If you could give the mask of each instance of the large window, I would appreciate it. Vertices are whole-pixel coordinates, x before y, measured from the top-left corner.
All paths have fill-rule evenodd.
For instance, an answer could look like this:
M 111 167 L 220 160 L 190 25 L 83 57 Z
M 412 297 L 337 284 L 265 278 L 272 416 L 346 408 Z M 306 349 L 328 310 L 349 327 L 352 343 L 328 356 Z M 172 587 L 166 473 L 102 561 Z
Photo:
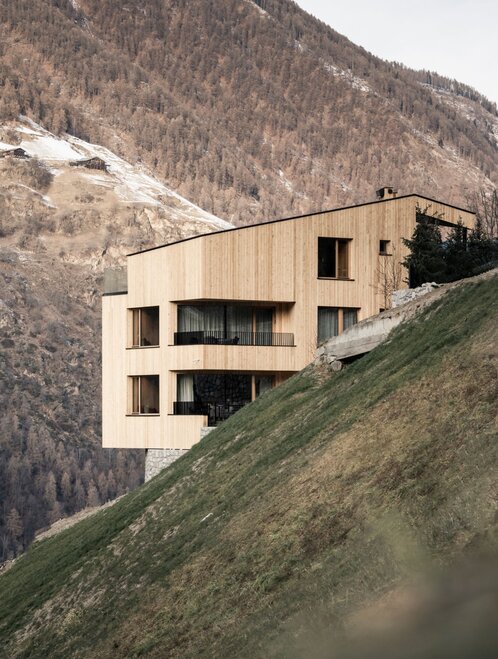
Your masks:
M 317 343 L 319 344 L 339 334 L 353 325 L 357 323 L 357 308 L 322 307 L 318 307 L 318 320 Z
M 349 279 L 349 252 L 351 240 L 325 237 L 318 237 L 318 278 L 324 278 Z
M 207 415 L 209 425 L 214 425 L 230 416 L 252 400 L 272 388 L 273 384 L 273 376 L 261 375 L 255 375 L 244 373 L 189 373 L 177 375 L 177 400 L 174 404 L 174 413 L 178 415 Z
M 266 307 L 255 307 L 240 305 L 203 304 L 205 305 L 178 305 L 178 330 L 175 335 L 175 344 L 214 343 L 249 345 L 273 345 L 277 340 L 293 343 L 293 337 L 285 335 L 274 335 L 273 329 L 274 308 Z
M 147 347 L 159 345 L 159 307 L 145 307 L 132 309 L 132 347 Z
M 230 416 L 252 400 L 252 378 L 251 374 L 226 373 L 198 373 L 194 374 L 177 374 L 177 400 L 174 405 L 174 413 L 178 415 L 204 415 L 208 417 L 208 426 L 216 425 Z
M 130 414 L 159 414 L 159 375 L 147 375 L 145 376 L 130 376 L 131 389 Z

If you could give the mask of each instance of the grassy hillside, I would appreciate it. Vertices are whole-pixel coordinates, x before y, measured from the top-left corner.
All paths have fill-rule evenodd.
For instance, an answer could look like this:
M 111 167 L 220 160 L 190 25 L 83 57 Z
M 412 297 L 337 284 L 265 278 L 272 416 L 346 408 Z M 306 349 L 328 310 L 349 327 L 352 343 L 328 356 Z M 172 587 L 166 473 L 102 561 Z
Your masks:
M 312 366 L 238 413 L 157 478 L 122 499 L 116 505 L 31 548 L 0 580 L 0 647 L 8 657 L 189 657 L 304 656 L 310 637 L 345 624 L 357 610 L 384 600 L 421 570 L 427 571 L 477 553 L 494 552 L 498 545 L 496 490 L 497 461 L 498 275 L 454 289 L 408 325 L 400 328 L 390 342 L 335 375 Z

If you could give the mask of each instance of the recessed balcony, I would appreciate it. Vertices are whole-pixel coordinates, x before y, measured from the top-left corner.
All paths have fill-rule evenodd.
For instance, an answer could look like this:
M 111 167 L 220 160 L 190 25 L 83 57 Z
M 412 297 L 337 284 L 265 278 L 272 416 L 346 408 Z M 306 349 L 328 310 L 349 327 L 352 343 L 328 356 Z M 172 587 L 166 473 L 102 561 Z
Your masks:
M 273 375 L 240 373 L 191 373 L 189 374 L 177 374 L 177 393 L 179 400 L 173 403 L 173 415 L 202 415 L 208 417 L 208 426 L 215 426 L 229 417 L 260 395 L 272 388 L 274 381 Z
M 264 332 L 209 330 L 196 330 L 192 331 L 183 331 L 174 333 L 174 345 L 228 345 L 261 346 L 290 347 L 294 346 L 294 333 L 288 333 Z

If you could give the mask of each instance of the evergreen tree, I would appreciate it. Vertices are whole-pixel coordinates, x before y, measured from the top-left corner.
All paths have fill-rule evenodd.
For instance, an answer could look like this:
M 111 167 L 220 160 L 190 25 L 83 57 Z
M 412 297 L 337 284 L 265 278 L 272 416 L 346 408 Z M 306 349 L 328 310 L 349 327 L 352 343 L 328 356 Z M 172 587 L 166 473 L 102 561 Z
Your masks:
M 473 271 L 479 268 L 498 259 L 498 246 L 497 242 L 490 239 L 485 231 L 481 217 L 477 214 L 476 219 L 476 223 L 473 231 L 471 232 L 468 243 L 468 249 L 470 257 L 472 261 Z
M 435 222 L 424 219 L 422 219 L 417 222 L 413 235 L 411 239 L 403 239 L 404 244 L 409 248 L 410 252 L 408 256 L 404 259 L 403 264 L 408 270 L 409 274 L 409 278 L 408 282 L 411 288 L 417 287 L 426 282 L 433 282 L 440 283 L 446 281 L 446 271 L 444 254 L 441 233 L 439 227 Z
M 450 232 L 444 248 L 444 256 L 446 267 L 446 277 L 447 281 L 453 281 L 471 276 L 474 266 L 474 261 L 471 253 L 468 247 L 467 230 L 460 219 L 456 226 L 452 228 Z

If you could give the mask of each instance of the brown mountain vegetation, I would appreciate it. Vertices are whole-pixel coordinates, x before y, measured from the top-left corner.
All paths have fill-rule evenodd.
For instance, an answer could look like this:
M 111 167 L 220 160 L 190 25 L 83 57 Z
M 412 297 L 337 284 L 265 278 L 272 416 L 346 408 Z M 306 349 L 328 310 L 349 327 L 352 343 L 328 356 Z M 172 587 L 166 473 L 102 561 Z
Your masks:
M 36 158 L 18 159 L 0 158 L 0 408 L 0 562 L 16 555 L 29 545 L 38 529 L 88 506 L 95 506 L 136 487 L 143 479 L 143 452 L 101 450 L 100 382 L 101 378 L 100 335 L 102 268 L 119 262 L 123 254 L 134 249 L 180 238 L 212 228 L 200 212 L 175 198 L 164 198 L 162 206 L 123 202 L 118 198 L 119 183 L 110 173 L 101 180 L 60 162 L 55 171 Z M 0 139 L 15 143 L 25 125 L 13 124 L 0 131 Z
M 148 162 L 175 189 L 221 217 L 243 223 L 366 199 L 374 187 L 387 181 L 405 192 L 414 191 L 463 203 L 466 192 L 497 181 L 496 106 L 466 86 L 433 74 L 410 71 L 401 65 L 381 61 L 287 1 L 211 0 L 149 0 L 145 4 L 136 0 L 20 0 L 16 3 L 0 0 L 0 119 L 26 113 L 56 133 L 66 131 L 96 141 Z

